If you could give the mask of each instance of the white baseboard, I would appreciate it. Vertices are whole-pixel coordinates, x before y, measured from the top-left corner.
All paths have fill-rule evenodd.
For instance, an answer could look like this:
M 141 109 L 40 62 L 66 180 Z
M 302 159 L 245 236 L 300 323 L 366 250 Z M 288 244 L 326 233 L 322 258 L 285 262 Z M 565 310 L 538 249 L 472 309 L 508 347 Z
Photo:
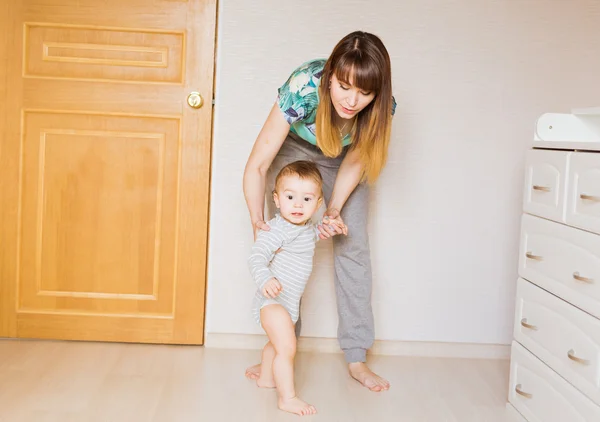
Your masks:
M 376 340 L 369 353 L 373 355 L 404 356 L 486 359 L 510 359 L 510 345 L 482 344 L 460 343 L 389 341 Z M 205 347 L 219 349 L 238 349 L 259 350 L 263 348 L 268 338 L 264 335 L 241 334 L 207 333 L 205 337 Z M 331 338 L 299 337 L 298 346 L 298 351 L 303 352 L 334 353 L 341 353 L 337 339 Z

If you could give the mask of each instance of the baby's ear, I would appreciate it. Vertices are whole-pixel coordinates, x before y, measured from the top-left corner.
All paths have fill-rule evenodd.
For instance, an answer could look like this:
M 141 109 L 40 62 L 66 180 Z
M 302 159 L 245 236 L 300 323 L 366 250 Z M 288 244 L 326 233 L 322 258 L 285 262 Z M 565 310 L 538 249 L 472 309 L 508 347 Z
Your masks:
M 280 207 L 279 199 L 278 195 L 274 190 L 273 195 L 273 199 L 275 203 L 277 208 L 279 209 Z

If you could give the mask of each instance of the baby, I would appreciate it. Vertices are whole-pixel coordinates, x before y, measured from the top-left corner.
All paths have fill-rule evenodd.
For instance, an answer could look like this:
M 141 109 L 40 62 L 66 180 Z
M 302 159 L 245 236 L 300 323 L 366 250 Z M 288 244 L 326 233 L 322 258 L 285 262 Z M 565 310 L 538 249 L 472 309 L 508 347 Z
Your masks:
M 251 273 L 258 287 L 253 303 L 253 314 L 257 323 L 261 324 L 269 339 L 262 352 L 261 374 L 257 381 L 258 387 L 277 388 L 279 409 L 300 415 L 315 414 L 317 409 L 296 397 L 294 381 L 294 361 L 296 350 L 296 339 L 294 326 L 299 317 L 299 303 L 312 270 L 315 245 L 319 238 L 319 232 L 316 225 L 311 222 L 311 218 L 323 202 L 322 181 L 321 174 L 314 163 L 306 161 L 296 161 L 284 167 L 276 177 L 273 199 L 279 211 L 276 217 L 269 221 L 270 231 L 259 231 L 248 262 Z M 323 224 L 336 225 L 347 235 L 347 229 L 341 221 L 325 217 Z

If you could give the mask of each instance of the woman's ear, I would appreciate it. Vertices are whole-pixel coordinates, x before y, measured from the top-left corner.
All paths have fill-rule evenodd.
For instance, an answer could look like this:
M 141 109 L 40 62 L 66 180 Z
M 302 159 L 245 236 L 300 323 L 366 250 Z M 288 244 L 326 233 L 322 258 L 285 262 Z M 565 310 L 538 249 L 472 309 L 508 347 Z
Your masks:
M 278 210 L 280 207 L 279 198 L 277 193 L 274 190 L 273 194 L 273 198 L 277 208 Z

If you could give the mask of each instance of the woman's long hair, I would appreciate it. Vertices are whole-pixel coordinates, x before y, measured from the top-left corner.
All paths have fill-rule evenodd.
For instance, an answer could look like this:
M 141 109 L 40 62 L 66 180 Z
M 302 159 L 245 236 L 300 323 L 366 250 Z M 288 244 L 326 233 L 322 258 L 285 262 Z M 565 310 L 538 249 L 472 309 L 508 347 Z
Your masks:
M 357 114 L 351 133 L 352 140 L 351 149 L 359 149 L 363 170 L 363 179 L 373 182 L 377 179 L 386 163 L 391 131 L 392 111 L 391 62 L 387 51 L 381 40 L 375 35 L 360 31 L 356 31 L 346 36 L 337 44 L 324 67 L 319 90 L 319 105 L 317 109 L 316 124 L 317 145 L 327 157 L 338 157 L 342 151 L 342 141 L 335 123 L 336 111 L 332 102 L 329 88 L 330 80 L 333 75 L 346 84 L 352 84 L 361 90 L 374 92 L 375 96 L 371 103 Z

